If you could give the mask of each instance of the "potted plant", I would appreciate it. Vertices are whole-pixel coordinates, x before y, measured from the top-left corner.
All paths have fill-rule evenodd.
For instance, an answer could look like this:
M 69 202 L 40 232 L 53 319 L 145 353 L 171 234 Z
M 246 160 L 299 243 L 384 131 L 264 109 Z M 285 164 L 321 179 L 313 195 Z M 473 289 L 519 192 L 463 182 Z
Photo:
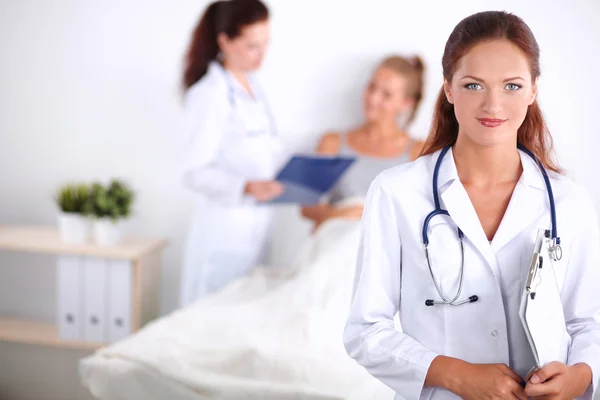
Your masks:
M 81 183 L 69 183 L 60 187 L 55 197 L 55 199 L 60 210 L 58 217 L 58 224 L 61 240 L 67 243 L 78 244 L 82 244 L 88 241 L 89 233 L 89 220 L 87 216 L 89 210 L 87 205 L 90 198 L 90 189 L 88 185 Z
M 89 212 L 95 217 L 94 224 L 94 241 L 100 245 L 116 245 L 122 242 L 123 238 L 123 221 L 131 215 L 132 204 L 134 199 L 134 193 L 127 185 L 119 180 L 113 179 L 107 188 L 97 182 L 92 185 L 91 190 L 90 200 L 88 204 Z

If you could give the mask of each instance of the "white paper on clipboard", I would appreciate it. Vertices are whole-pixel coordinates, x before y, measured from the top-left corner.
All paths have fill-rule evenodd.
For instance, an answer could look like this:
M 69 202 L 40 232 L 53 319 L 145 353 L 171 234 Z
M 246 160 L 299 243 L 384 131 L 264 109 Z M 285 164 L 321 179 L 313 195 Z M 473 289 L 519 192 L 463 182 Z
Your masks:
M 528 270 L 528 275 L 520 306 L 520 318 L 536 361 L 536 367 L 542 367 L 550 362 L 558 361 L 566 364 L 571 340 L 567 331 L 559 289 L 552 260 L 549 254 L 550 235 L 548 230 L 540 229 L 538 234 Z

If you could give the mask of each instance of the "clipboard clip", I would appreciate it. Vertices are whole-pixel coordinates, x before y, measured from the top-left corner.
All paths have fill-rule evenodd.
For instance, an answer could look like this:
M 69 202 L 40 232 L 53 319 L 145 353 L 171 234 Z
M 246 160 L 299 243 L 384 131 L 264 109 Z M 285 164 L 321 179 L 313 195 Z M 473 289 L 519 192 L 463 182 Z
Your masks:
M 525 287 L 529 295 L 531 300 L 535 299 L 537 286 L 541 283 L 541 275 L 539 271 L 544 266 L 543 246 L 548 245 L 548 252 L 551 258 L 556 260 L 557 255 L 558 256 L 562 257 L 562 252 L 560 246 L 560 241 L 552 239 L 550 230 L 544 230 L 540 229 L 535 244 L 534 249 L 529 268 L 528 275 Z
M 526 284 L 526 288 L 529 293 L 531 300 L 534 300 L 536 295 L 536 290 L 535 290 L 541 281 L 541 276 L 539 276 L 538 272 L 543 266 L 543 257 L 539 253 L 535 253 L 535 254 L 532 258 L 532 263 L 529 272 L 528 279 Z

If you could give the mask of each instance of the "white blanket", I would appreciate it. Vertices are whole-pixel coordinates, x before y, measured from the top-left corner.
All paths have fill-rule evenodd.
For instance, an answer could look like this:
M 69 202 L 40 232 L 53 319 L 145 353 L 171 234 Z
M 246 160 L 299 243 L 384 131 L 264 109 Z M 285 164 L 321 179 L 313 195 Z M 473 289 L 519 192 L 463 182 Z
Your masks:
M 124 397 L 111 397 L 110 393 L 115 393 L 115 367 L 123 368 L 123 362 L 134 364 L 160 377 L 156 384 L 172 380 L 175 390 L 187 392 L 185 399 L 192 399 L 188 393 L 197 393 L 197 399 L 361 399 L 391 399 L 394 393 L 349 358 L 343 347 L 342 334 L 351 299 L 359 232 L 359 222 L 344 220 L 330 220 L 321 227 L 305 247 L 291 269 L 257 268 L 248 276 L 231 284 L 219 294 L 200 300 L 189 307 L 175 312 L 148 325 L 130 337 L 100 350 L 80 363 L 81 381 L 101 400 L 116 400 Z M 150 397 L 144 392 L 144 399 L 151 400 L 160 397 Z M 121 378 L 117 385 L 126 385 Z M 120 391 L 130 390 L 123 386 Z

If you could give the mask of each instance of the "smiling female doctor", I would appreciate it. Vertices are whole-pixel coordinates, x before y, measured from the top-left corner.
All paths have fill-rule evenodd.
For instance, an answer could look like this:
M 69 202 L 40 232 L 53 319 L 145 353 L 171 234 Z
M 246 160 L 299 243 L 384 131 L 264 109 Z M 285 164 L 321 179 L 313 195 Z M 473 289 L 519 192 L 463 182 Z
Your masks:
M 431 131 L 422 156 L 414 162 L 383 171 L 371 185 L 365 206 L 362 237 L 358 258 L 353 301 L 344 334 L 344 342 L 349 355 L 376 377 L 396 391 L 398 399 L 506 399 L 547 398 L 551 399 L 592 398 L 600 372 L 600 238 L 597 215 L 586 191 L 560 174 L 558 166 L 551 161 L 551 139 L 536 101 L 537 81 L 540 74 L 538 45 L 528 26 L 516 16 L 502 12 L 482 12 L 460 21 L 448 39 L 442 61 L 444 82 L 436 103 Z M 549 363 L 533 375 L 524 389 L 519 383 L 535 362 L 519 319 L 519 304 L 538 228 L 551 229 L 550 193 L 555 199 L 557 229 L 563 256 L 552 265 L 565 276 L 560 289 L 566 324 L 571 340 L 567 363 Z M 547 183 L 536 163 L 526 152 L 516 149 L 519 143 L 536 156 L 551 177 Z M 461 241 L 456 227 L 460 228 L 464 253 L 464 274 L 461 280 Z M 445 210 L 430 220 L 423 233 L 426 217 L 434 210 Z M 393 319 L 398 312 L 402 331 L 395 330 Z M 423 247 L 426 241 L 431 270 Z
M 270 231 L 271 213 L 270 207 L 258 205 L 256 201 L 267 201 L 282 193 L 282 185 L 272 180 L 284 158 L 280 139 L 276 132 L 268 104 L 252 72 L 259 68 L 267 46 L 269 37 L 268 9 L 260 0 L 227 0 L 215 2 L 208 6 L 194 32 L 188 54 L 184 77 L 187 132 L 183 177 L 184 185 L 199 195 L 187 240 L 181 282 L 180 303 L 182 307 L 207 294 L 217 291 L 262 261 Z

